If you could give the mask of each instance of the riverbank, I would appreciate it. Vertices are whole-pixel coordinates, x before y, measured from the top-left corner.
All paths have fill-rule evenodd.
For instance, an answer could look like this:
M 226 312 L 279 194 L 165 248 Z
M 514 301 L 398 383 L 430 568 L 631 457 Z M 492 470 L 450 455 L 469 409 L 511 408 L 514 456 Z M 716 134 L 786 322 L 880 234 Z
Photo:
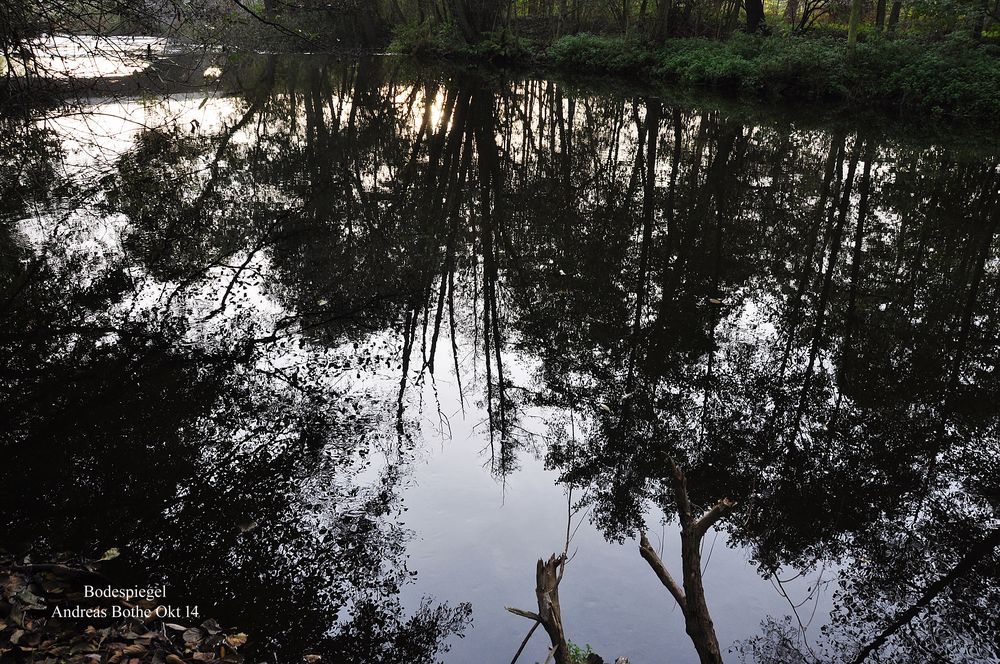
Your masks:
M 241 652 L 247 641 L 247 634 L 226 631 L 213 619 L 200 621 L 198 606 L 168 606 L 162 601 L 166 592 L 153 590 L 147 597 L 141 589 L 133 598 L 124 590 L 100 591 L 111 582 L 96 568 L 102 562 L 118 555 L 113 549 L 100 560 L 82 564 L 51 563 L 19 564 L 0 558 L 0 661 L 16 663 L 61 661 L 76 664 L 92 664 L 99 662 L 138 664 L 190 664 L 194 662 L 223 662 L 239 664 L 245 660 Z
M 550 68 L 563 72 L 612 75 L 654 83 L 709 88 L 743 96 L 785 102 L 808 100 L 815 102 L 918 113 L 941 119 L 956 118 L 993 125 L 1000 122 L 1000 46 L 975 43 L 956 34 L 944 40 L 905 39 L 859 42 L 852 53 L 845 41 L 830 37 L 776 35 L 760 36 L 737 34 L 725 40 L 694 38 L 669 40 L 659 45 L 631 39 L 583 34 L 564 37 L 547 46 L 506 33 L 492 34 L 477 45 L 467 45 L 445 29 L 409 28 L 398 33 L 389 50 L 425 58 L 442 58 Z

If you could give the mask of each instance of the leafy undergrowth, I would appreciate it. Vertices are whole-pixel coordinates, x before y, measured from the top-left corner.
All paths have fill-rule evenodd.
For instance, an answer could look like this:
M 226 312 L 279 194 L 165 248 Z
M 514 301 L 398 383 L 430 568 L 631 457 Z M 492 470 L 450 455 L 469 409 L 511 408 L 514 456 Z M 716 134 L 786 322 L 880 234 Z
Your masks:
M 591 664 L 595 661 L 603 661 L 600 657 L 596 656 L 591 647 L 588 643 L 583 648 L 569 640 L 567 645 L 569 650 L 570 659 L 573 664 Z
M 859 106 L 888 108 L 921 113 L 931 117 L 959 117 L 995 123 L 1000 119 L 1000 45 L 974 43 L 964 32 L 938 40 L 913 38 L 872 39 L 858 44 L 853 54 L 842 37 L 778 34 L 767 36 L 754 36 L 738 33 L 725 40 L 697 38 L 673 39 L 654 45 L 640 40 L 584 34 L 565 36 L 546 48 L 508 34 L 492 34 L 475 47 L 465 44 L 455 30 L 447 26 L 434 29 L 424 26 L 400 34 L 393 47 L 397 52 L 545 65 L 572 72 L 637 77 L 652 81 L 720 89 L 768 99 L 830 101 Z
M 190 619 L 126 617 L 112 618 L 112 613 L 145 614 L 156 609 L 158 602 L 150 600 L 127 602 L 123 600 L 85 598 L 83 586 L 88 585 L 104 588 L 111 584 L 99 574 L 95 561 L 73 564 L 56 563 L 15 565 L 10 561 L 0 561 L 0 662 L 59 664 L 183 664 L 197 662 L 243 662 L 241 651 L 247 640 L 246 634 L 223 630 L 213 619 L 190 625 Z M 107 618 L 83 618 L 53 617 L 53 613 L 71 611 L 74 607 L 95 612 L 105 611 Z
M 390 52 L 403 53 L 420 57 L 447 57 L 487 61 L 499 64 L 533 62 L 538 53 L 538 49 L 531 41 L 517 36 L 508 30 L 500 30 L 486 33 L 481 40 L 474 44 L 465 42 L 454 23 L 447 23 L 436 25 L 429 22 L 405 25 L 398 29 L 389 47 Z
M 604 37 L 585 34 L 562 37 L 549 48 L 546 53 L 547 58 L 557 66 L 567 68 L 581 68 L 590 72 L 619 74 L 640 74 L 654 63 L 654 53 L 638 42 L 618 37 Z
M 549 48 L 548 55 L 556 66 L 611 73 L 637 71 L 657 80 L 733 90 L 765 97 L 780 98 L 840 100 L 853 103 L 895 107 L 941 115 L 987 118 L 1000 113 L 1000 47 L 975 44 L 961 34 L 939 41 L 907 39 L 860 42 L 852 54 L 843 40 L 797 36 L 751 36 L 738 34 L 725 41 L 702 39 L 675 39 L 653 48 L 614 39 L 584 35 L 564 38 Z
M 738 35 L 724 42 L 704 40 L 680 40 L 670 43 L 655 53 L 654 76 L 659 79 L 734 89 L 764 96 L 789 98 L 836 99 L 859 104 L 873 104 L 928 112 L 933 114 L 985 118 L 1000 112 L 1000 48 L 978 44 L 959 37 L 935 42 L 908 39 L 875 41 L 859 44 L 852 54 L 843 41 L 826 38 L 786 37 L 754 37 Z

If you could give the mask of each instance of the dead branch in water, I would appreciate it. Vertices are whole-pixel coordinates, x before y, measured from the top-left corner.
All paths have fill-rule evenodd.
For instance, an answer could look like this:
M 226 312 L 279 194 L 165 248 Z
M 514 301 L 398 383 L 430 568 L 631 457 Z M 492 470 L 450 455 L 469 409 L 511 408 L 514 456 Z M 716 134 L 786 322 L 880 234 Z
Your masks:
M 538 607 L 537 613 L 507 606 L 509 612 L 535 621 L 541 625 L 548 635 L 553 648 L 556 664 L 571 664 L 566 638 L 562 623 L 558 587 L 561 576 L 561 570 L 566 561 L 566 555 L 553 555 L 546 561 L 538 560 L 536 566 L 536 595 Z

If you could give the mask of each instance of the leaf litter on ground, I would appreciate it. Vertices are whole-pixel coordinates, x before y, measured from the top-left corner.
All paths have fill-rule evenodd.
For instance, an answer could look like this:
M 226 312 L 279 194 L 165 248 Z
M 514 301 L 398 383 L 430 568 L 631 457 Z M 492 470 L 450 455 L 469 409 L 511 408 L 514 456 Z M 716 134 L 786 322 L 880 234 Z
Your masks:
M 242 663 L 243 655 L 239 652 L 249 640 L 245 633 L 225 630 L 213 618 L 194 626 L 164 621 L 150 613 L 150 618 L 79 618 L 53 617 L 54 608 L 105 608 L 110 617 L 113 603 L 131 609 L 138 608 L 150 612 L 157 607 L 156 601 L 140 601 L 130 604 L 118 599 L 84 598 L 83 585 L 101 578 L 93 563 L 118 558 L 118 549 L 110 549 L 100 560 L 75 564 L 63 563 L 19 564 L 0 558 L 0 661 L 17 663 L 66 664 L 190 664 L 194 662 L 217 662 Z

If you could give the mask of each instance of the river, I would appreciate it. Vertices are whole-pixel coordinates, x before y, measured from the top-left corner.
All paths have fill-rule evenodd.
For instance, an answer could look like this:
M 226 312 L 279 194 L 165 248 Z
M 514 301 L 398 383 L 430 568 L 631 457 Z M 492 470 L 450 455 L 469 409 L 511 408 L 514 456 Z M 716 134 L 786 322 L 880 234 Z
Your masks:
M 998 380 L 1000 150 L 974 134 L 940 135 L 887 119 L 828 117 L 812 108 L 785 110 L 617 83 L 418 63 L 395 58 L 211 54 L 162 66 L 165 78 L 197 65 L 196 80 L 165 94 L 87 95 L 30 122 L 6 117 L 0 147 L 0 301 L 2 309 L 0 396 L 4 548 L 32 559 L 122 551 L 107 572 L 122 584 L 165 583 L 169 599 L 248 632 L 255 661 L 295 662 L 312 653 L 330 662 L 509 662 L 532 623 L 504 607 L 535 611 L 535 561 L 565 551 L 570 557 L 559 589 L 566 633 L 612 662 L 697 662 L 681 611 L 638 552 L 637 534 L 644 529 L 676 577 L 682 564 L 670 459 L 685 471 L 691 499 L 699 511 L 728 496 L 738 505 L 702 542 L 706 596 L 726 660 L 845 661 L 964 561 L 972 565 L 891 636 L 888 659 L 984 661 L 996 656 L 998 582 L 994 551 L 976 548 L 998 526 Z M 538 629 L 519 662 L 543 662 L 548 641 Z

